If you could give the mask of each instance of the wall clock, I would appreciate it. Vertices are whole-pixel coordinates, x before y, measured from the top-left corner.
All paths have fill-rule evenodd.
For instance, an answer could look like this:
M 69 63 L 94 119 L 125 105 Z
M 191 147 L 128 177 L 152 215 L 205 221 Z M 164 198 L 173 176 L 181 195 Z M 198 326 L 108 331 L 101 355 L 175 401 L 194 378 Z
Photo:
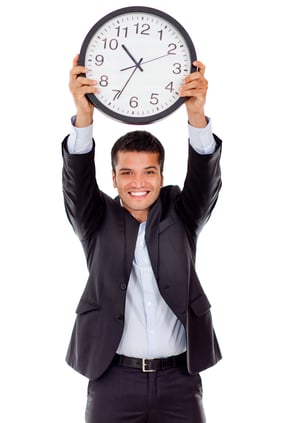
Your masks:
M 89 94 L 88 97 L 95 107 L 115 119 L 130 124 L 148 124 L 167 116 L 176 110 L 186 100 L 178 96 L 178 90 L 183 78 L 196 69 L 191 65 L 196 58 L 196 52 L 192 41 L 187 32 L 179 22 L 165 12 L 152 8 L 140 6 L 120 8 L 101 18 L 90 30 L 84 40 L 80 51 L 79 64 L 87 67 L 86 77 L 97 80 L 100 92 L 96 94 Z

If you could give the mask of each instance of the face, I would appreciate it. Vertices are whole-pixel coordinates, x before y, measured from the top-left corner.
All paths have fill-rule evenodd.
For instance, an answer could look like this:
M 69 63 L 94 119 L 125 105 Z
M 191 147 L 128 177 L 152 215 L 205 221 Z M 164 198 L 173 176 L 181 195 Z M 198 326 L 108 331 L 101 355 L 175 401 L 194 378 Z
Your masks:
M 155 202 L 159 195 L 160 189 L 163 183 L 163 177 L 160 170 L 160 166 L 158 160 L 158 153 L 146 152 L 127 152 L 119 151 L 117 155 L 117 164 L 113 173 L 113 185 L 117 189 L 123 205 L 139 222 L 146 221 L 149 208 Z

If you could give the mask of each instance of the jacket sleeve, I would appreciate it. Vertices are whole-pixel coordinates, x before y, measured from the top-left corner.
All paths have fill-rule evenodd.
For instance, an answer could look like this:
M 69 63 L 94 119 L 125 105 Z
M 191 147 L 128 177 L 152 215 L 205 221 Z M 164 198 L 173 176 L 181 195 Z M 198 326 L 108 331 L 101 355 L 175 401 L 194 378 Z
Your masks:
M 62 144 L 63 168 L 62 177 L 64 201 L 66 213 L 69 220 L 75 232 L 82 242 L 95 231 L 101 219 L 104 209 L 104 195 L 99 189 L 96 181 L 94 160 L 95 152 L 95 144 L 91 152 L 84 154 L 69 154 L 67 150 L 67 136 Z
M 214 207 L 217 201 L 219 192 L 222 184 L 221 179 L 220 161 L 222 144 L 220 139 L 214 135 L 217 143 L 217 147 L 214 153 L 206 155 L 196 153 L 190 145 L 189 150 L 187 173 L 183 189 L 176 201 L 176 205 L 177 211 L 186 225 L 192 233 L 197 234 L 199 233 L 209 218 Z

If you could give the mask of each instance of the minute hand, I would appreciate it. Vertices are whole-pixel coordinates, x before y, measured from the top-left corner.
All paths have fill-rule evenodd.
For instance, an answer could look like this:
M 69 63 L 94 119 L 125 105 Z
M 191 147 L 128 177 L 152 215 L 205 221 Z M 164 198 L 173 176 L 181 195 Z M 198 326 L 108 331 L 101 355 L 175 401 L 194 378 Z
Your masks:
M 120 92 L 118 93 L 117 98 L 119 98 L 128 84 L 132 77 L 136 71 L 140 66 L 141 63 L 143 59 L 142 57 L 139 61 L 135 66 L 131 66 L 135 68 L 134 69 L 127 80 Z
M 143 65 L 156 60 L 160 59 L 164 57 L 169 56 L 169 54 L 165 54 L 161 56 L 159 56 L 149 60 L 143 61 L 140 63 Z M 120 70 L 122 71 L 127 70 L 132 68 L 136 66 L 131 66 L 129 67 L 127 67 Z

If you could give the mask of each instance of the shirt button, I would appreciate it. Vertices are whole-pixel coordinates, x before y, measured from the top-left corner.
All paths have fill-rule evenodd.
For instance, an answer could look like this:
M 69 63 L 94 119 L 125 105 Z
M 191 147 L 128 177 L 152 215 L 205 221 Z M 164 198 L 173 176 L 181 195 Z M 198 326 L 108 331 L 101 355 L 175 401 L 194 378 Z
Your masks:
M 120 287 L 122 291 L 123 290 L 126 290 L 127 286 L 127 284 L 126 283 L 122 283 Z

